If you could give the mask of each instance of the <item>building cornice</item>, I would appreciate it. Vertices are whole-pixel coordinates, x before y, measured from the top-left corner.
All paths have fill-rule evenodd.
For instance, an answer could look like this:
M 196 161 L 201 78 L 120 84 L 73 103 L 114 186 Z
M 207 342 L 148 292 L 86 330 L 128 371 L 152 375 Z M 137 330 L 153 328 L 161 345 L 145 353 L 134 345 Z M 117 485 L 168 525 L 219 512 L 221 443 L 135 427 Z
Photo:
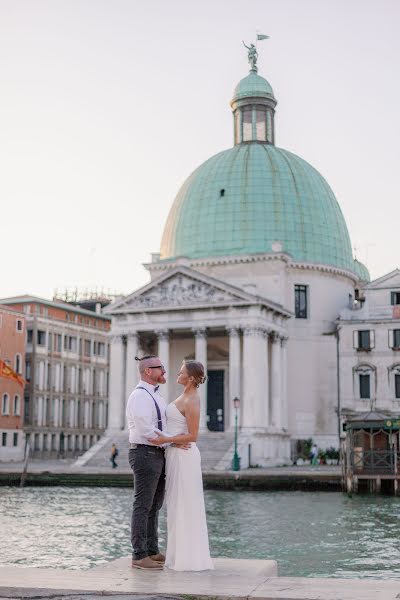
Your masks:
M 181 266 L 185 266 L 196 269 L 196 267 L 206 267 L 220 265 L 245 264 L 261 262 L 277 261 L 282 261 L 289 267 L 294 269 L 318 271 L 342 276 L 350 279 L 355 283 L 359 281 L 359 277 L 353 272 L 344 268 L 316 263 L 309 263 L 293 261 L 293 257 L 289 254 L 284 252 L 273 252 L 275 253 L 233 255 L 208 257 L 192 259 L 185 257 L 181 257 L 175 260 L 161 260 L 150 263 L 144 263 L 144 267 L 151 273 L 160 272 Z

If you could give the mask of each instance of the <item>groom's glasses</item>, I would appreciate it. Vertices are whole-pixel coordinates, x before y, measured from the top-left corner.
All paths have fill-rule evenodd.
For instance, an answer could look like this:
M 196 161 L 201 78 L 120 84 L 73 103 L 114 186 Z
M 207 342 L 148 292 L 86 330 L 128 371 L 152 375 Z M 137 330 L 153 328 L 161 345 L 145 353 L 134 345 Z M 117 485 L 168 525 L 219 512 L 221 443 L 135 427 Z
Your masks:
M 156 366 L 151 366 L 147 368 L 154 369 L 160 369 L 165 372 L 165 369 L 163 365 L 160 365 Z

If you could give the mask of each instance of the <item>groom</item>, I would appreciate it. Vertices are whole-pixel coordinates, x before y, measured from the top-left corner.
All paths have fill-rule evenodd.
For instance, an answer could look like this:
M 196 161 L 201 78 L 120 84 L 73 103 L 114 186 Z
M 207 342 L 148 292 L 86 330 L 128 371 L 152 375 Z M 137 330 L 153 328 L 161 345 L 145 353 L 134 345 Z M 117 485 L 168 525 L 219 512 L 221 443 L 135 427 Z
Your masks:
M 132 568 L 151 570 L 162 569 L 165 561 L 165 556 L 160 553 L 158 543 L 158 515 L 163 503 L 165 491 L 165 465 L 164 448 L 151 445 L 148 440 L 157 436 L 156 429 L 166 432 L 166 405 L 159 392 L 159 385 L 166 383 L 165 375 L 166 371 L 159 358 L 151 355 L 138 359 L 139 363 L 140 381 L 128 399 L 126 413 L 128 423 L 130 447 L 129 454 L 129 464 L 133 470 L 134 488 L 134 496 L 131 526 L 131 541 L 133 550 L 132 559 Z

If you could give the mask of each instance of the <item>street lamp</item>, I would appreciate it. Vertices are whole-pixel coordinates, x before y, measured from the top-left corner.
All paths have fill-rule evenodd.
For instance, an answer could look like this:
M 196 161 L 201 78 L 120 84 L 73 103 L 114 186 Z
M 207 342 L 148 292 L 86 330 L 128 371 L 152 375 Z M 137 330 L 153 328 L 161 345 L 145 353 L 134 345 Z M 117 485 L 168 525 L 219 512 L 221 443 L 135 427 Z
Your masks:
M 233 404 L 235 411 L 235 423 L 234 446 L 234 453 L 232 461 L 232 471 L 240 471 L 240 458 L 238 454 L 237 448 L 238 444 L 238 411 L 240 404 L 239 398 L 235 397 L 233 400 Z

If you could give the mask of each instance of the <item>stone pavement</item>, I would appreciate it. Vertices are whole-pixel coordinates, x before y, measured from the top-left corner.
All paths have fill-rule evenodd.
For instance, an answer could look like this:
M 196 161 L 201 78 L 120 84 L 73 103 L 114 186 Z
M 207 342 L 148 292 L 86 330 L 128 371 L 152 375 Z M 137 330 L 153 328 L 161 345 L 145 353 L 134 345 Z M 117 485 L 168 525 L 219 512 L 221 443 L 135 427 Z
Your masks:
M 10 567 L 0 569 L 0 598 L 44 598 L 76 600 L 97 600 L 106 596 L 112 596 L 114 600 L 142 599 L 151 600 L 189 599 L 205 598 L 227 600 L 251 599 L 270 600 L 395 600 L 400 599 L 400 580 L 294 578 L 278 577 L 276 562 L 259 560 L 214 559 L 215 570 L 197 573 L 190 572 L 158 571 L 152 573 L 130 569 L 130 557 L 125 557 L 87 571 L 57 570 Z

